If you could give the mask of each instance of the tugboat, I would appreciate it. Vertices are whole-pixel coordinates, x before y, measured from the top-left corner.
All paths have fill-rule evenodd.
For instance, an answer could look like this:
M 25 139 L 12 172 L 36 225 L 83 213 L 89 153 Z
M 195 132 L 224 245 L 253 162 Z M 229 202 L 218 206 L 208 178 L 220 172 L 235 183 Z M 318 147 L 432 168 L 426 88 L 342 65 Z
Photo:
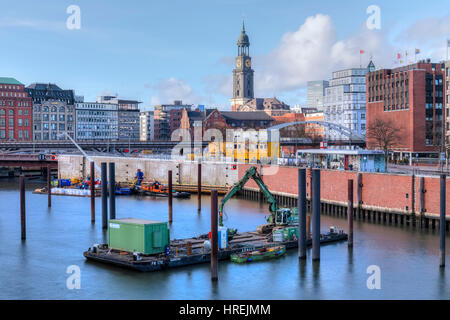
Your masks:
M 244 252 L 231 254 L 230 259 L 232 262 L 239 263 L 244 263 L 256 261 L 261 261 L 280 257 L 286 253 L 286 246 L 280 245 L 281 246 L 267 247 L 250 251 L 246 251 Z
M 141 191 L 143 194 L 151 196 L 168 197 L 168 187 L 161 184 L 157 181 L 156 181 L 152 183 L 141 184 Z M 190 193 L 186 192 L 177 192 L 172 190 L 172 196 L 175 198 L 190 198 Z

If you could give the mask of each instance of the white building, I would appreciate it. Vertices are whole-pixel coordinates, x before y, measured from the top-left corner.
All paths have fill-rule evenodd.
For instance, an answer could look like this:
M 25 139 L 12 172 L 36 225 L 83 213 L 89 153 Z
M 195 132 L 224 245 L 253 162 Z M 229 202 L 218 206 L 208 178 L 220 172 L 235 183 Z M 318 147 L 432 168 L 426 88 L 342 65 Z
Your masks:
M 81 103 L 76 103 L 75 107 L 76 117 L 76 140 L 118 140 L 118 105 L 114 104 L 91 102 L 85 102 Z
M 143 141 L 153 141 L 154 139 L 155 128 L 154 125 L 154 112 L 152 111 L 142 111 L 144 112 L 140 112 L 140 140 Z
M 337 124 L 348 128 L 353 133 L 364 137 L 366 133 L 366 74 L 370 68 L 353 68 L 340 71 L 333 72 L 331 81 L 329 83 L 329 87 L 325 90 L 324 113 L 324 121 Z M 327 140 L 349 140 L 349 137 L 335 130 L 325 127 L 324 138 Z M 373 65 L 372 61 L 369 66 Z

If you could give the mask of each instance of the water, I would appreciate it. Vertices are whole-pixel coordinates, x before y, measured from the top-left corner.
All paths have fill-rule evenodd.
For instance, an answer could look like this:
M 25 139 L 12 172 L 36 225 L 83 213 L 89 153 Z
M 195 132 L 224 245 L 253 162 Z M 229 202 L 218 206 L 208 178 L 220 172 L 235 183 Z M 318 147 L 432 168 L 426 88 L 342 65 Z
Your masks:
M 52 196 L 52 208 L 47 209 L 47 195 L 31 194 L 32 189 L 45 185 L 27 182 L 26 206 L 27 210 L 27 240 L 23 243 L 20 238 L 20 224 L 18 180 L 0 180 L 0 299 L 7 299 L 449 299 L 450 272 L 441 272 L 439 268 L 439 236 L 437 230 L 411 230 L 405 227 L 384 226 L 354 221 L 354 249 L 350 253 L 345 242 L 321 246 L 321 264 L 312 264 L 309 249 L 307 262 L 299 262 L 296 249 L 289 250 L 287 255 L 277 260 L 241 265 L 225 262 L 219 262 L 219 283 L 213 284 L 210 280 L 209 264 L 195 266 L 153 273 L 141 273 L 97 263 L 86 261 L 81 253 L 95 243 L 106 243 L 106 235 L 101 228 L 101 207 L 100 198 L 96 199 L 96 225 L 90 225 L 90 199 L 61 196 Z M 202 213 L 197 214 L 197 199 L 195 195 L 190 200 L 174 199 L 173 223 L 171 229 L 171 238 L 182 238 L 209 232 L 210 197 L 202 197 Z M 256 230 L 257 225 L 264 223 L 264 216 L 268 214 L 268 205 L 239 199 L 232 199 L 226 205 L 226 225 L 244 231 Z M 131 217 L 167 221 L 167 198 L 138 198 L 117 196 L 117 217 Z M 70 290 L 66 288 L 67 268 L 71 265 L 78 265 L 81 270 L 81 290 Z M 381 267 L 381 290 L 368 290 L 366 283 L 369 276 L 365 271 L 370 264 Z M 346 220 L 322 215 L 321 219 L 323 232 L 332 224 L 346 229 Z

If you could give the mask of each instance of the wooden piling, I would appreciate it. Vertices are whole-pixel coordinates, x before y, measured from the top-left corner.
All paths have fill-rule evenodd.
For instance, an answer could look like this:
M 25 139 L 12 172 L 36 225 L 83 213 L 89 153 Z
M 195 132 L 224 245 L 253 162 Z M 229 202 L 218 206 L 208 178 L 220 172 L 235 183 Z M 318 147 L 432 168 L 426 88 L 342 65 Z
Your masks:
M 347 213 L 348 223 L 348 246 L 349 248 L 353 247 L 353 180 L 348 180 L 348 209 Z
M 218 194 L 217 190 L 212 190 L 211 193 L 211 281 L 218 281 Z
M 107 197 L 107 191 L 108 193 L 107 186 L 107 163 L 103 162 L 102 164 L 101 162 L 101 182 L 102 210 L 102 227 L 103 229 L 107 229 L 107 214 L 108 210 Z
M 307 214 L 306 209 L 306 169 L 298 169 L 298 207 L 299 217 L 298 232 L 299 236 L 298 241 L 298 253 L 300 259 L 306 259 L 306 218 Z
M 306 232 L 307 238 L 311 238 L 311 215 L 307 215 L 306 220 L 306 224 L 307 230 Z
M 201 209 L 201 188 L 202 190 L 201 186 L 202 182 L 201 177 L 201 163 L 198 163 L 198 196 L 198 210 L 200 213 Z
M 24 240 L 26 239 L 26 217 L 25 196 L 25 185 L 24 176 L 22 173 L 19 178 L 19 182 L 20 202 L 20 207 L 21 227 L 21 239 Z
M 173 203 L 172 197 L 173 199 L 172 188 L 172 172 L 170 169 L 168 172 L 168 209 L 169 223 L 172 223 L 173 219 L 173 209 L 172 205 Z
M 424 223 L 424 217 L 426 209 L 425 208 L 425 192 L 426 192 L 424 184 L 424 177 L 420 177 L 419 180 L 419 197 L 420 215 L 420 224 L 421 228 L 423 227 Z
M 359 172 L 358 171 L 357 178 L 357 204 L 358 218 L 361 218 L 361 214 L 362 196 L 362 186 L 363 188 L 362 179 L 362 174 Z
M 109 162 L 109 189 L 110 215 L 109 215 L 111 220 L 116 219 L 116 214 L 115 193 L 116 184 L 115 179 L 115 163 L 111 162 L 110 164 Z
M 91 215 L 91 223 L 95 223 L 95 165 L 93 161 L 91 161 L 90 164 L 90 193 Z
M 47 167 L 47 184 L 48 202 L 48 206 L 50 209 L 51 205 L 51 168 L 49 164 Z
M 440 266 L 441 268 L 445 267 L 445 247 L 446 229 L 445 224 L 446 226 L 446 175 L 441 173 L 440 178 Z
M 312 260 L 315 261 L 320 260 L 320 169 L 314 169 L 313 172 L 312 200 Z
M 191 241 L 187 241 L 186 244 L 186 252 L 189 257 L 192 253 L 192 243 Z

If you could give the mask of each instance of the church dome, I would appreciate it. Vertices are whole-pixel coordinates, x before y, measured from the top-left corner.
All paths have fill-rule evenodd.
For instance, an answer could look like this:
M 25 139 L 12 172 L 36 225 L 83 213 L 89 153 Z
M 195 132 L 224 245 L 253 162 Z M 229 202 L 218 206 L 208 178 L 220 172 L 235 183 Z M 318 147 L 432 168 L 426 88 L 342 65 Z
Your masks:
M 249 46 L 250 44 L 248 35 L 247 35 L 244 30 L 239 37 L 237 44 L 239 46 Z
M 242 31 L 238 39 L 237 45 L 240 47 L 249 47 L 250 45 L 249 38 L 245 31 L 245 27 L 243 22 L 242 29 Z

